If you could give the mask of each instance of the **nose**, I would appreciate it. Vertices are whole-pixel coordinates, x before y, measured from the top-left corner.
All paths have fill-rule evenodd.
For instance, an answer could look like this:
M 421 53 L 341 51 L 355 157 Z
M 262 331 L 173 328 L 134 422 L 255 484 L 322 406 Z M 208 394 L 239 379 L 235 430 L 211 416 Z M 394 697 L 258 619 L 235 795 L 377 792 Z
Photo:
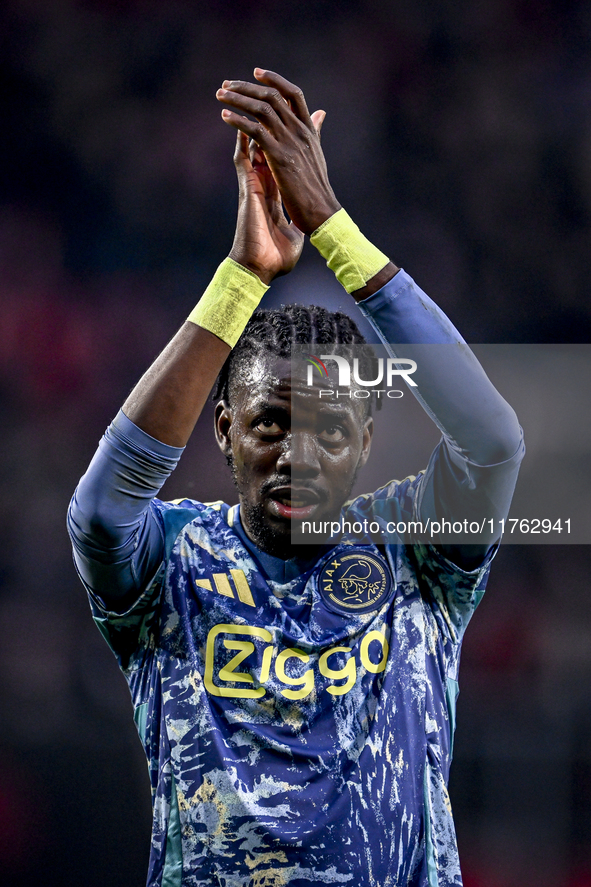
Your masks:
M 289 474 L 294 478 L 311 478 L 316 477 L 320 474 L 321 468 L 318 456 L 315 435 L 301 431 L 293 431 L 285 438 L 284 447 L 277 461 L 277 468 L 279 472 Z

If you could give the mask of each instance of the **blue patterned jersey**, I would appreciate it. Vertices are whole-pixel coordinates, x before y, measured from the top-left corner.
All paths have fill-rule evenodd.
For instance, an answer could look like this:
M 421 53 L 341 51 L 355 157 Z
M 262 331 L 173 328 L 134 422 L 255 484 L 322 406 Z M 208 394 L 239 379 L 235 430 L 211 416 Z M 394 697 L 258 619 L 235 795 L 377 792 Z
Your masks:
M 466 624 L 483 594 L 489 563 L 471 573 L 460 570 L 429 545 L 376 545 L 345 537 L 294 580 L 281 584 L 266 577 L 235 531 L 237 509 L 185 500 L 176 503 L 152 502 L 166 540 L 165 557 L 156 575 L 134 607 L 122 615 L 106 612 L 97 599 L 92 601 L 95 620 L 116 655 L 130 686 L 137 725 L 148 760 L 153 798 L 153 828 L 148 887 L 306 887 L 323 884 L 363 887 L 459 887 L 461 879 L 447 783 L 452 747 L 460 645 Z M 388 486 L 347 506 L 343 517 L 412 514 L 421 476 Z

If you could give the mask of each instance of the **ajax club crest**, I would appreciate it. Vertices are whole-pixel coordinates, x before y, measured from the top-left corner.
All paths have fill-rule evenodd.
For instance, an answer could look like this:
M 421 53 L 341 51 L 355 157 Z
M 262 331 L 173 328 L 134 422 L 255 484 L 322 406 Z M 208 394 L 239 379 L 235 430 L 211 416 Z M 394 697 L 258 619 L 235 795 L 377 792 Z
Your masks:
M 392 586 L 392 578 L 386 562 L 378 555 L 361 548 L 352 548 L 339 553 L 326 562 L 320 573 L 318 586 L 322 598 L 329 609 L 342 615 L 348 615 L 352 613 L 362 614 L 378 609 L 388 597 Z

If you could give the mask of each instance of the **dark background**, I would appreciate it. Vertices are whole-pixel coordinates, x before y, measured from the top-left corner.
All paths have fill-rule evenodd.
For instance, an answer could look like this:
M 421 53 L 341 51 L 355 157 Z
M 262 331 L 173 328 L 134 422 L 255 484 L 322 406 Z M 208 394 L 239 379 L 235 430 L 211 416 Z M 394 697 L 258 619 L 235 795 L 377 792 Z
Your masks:
M 336 194 L 368 236 L 418 279 L 472 342 L 590 342 L 591 314 L 588 303 L 591 209 L 591 2 L 546 0 L 440 0 L 295 3 L 247 0 L 240 3 L 124 0 L 9 0 L 0 4 L 0 401 L 2 421 L 0 530 L 0 883 L 12 886 L 141 887 L 145 880 L 150 822 L 148 779 L 124 681 L 90 618 L 85 596 L 73 571 L 64 524 L 67 502 L 105 427 L 133 384 L 190 310 L 231 244 L 236 206 L 232 132 L 222 123 L 214 92 L 224 78 L 247 78 L 255 65 L 277 69 L 304 88 L 311 107 L 328 110 L 322 137 Z M 589 887 L 591 883 L 591 624 L 588 547 L 503 547 L 484 601 L 466 637 L 451 790 L 467 887 Z M 236 501 L 205 418 L 166 493 Z M 353 309 L 309 244 L 297 272 L 271 289 L 270 301 L 321 299 Z

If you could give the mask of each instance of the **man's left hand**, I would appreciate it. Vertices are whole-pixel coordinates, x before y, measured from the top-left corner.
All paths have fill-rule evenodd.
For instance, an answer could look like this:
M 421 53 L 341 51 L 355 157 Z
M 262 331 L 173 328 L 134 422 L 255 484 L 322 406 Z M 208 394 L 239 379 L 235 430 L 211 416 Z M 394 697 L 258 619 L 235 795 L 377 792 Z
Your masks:
M 228 109 L 221 111 L 224 121 L 254 141 L 264 153 L 269 168 L 278 186 L 287 212 L 300 231 L 309 235 L 340 208 L 329 182 L 325 160 L 320 143 L 319 129 L 325 115 L 322 110 L 310 115 L 303 95 L 300 89 L 276 73 L 255 68 L 254 73 L 258 83 L 242 81 L 225 81 L 216 94 L 219 101 L 253 117 L 254 121 Z

